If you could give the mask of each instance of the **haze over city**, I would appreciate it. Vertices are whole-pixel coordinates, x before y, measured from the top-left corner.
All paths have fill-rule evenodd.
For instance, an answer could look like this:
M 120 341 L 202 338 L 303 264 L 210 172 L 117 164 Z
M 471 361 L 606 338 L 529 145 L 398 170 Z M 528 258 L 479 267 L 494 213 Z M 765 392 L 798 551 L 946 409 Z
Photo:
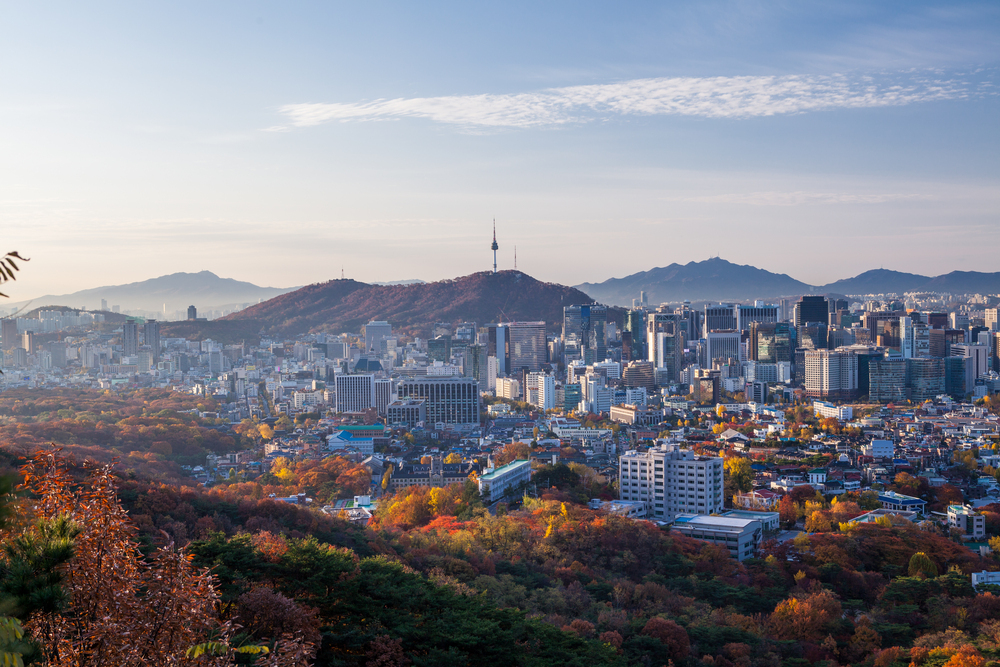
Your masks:
M 1000 10 L 995 3 L 706 3 L 616 6 L 591 3 L 515 3 L 491 8 L 456 3 L 281 6 L 263 3 L 177 3 L 160 7 L 110 3 L 7 6 L 4 13 L 2 130 L 0 214 L 8 221 L 7 245 L 32 258 L 32 277 L 9 287 L 13 300 L 132 282 L 180 271 L 206 271 L 260 285 L 291 287 L 341 276 L 367 281 L 449 278 L 491 268 L 491 221 L 497 218 L 500 269 L 517 267 L 537 278 L 572 285 L 717 255 L 820 285 L 878 267 L 933 275 L 959 270 L 993 271 L 1000 241 L 998 171 L 997 26 Z

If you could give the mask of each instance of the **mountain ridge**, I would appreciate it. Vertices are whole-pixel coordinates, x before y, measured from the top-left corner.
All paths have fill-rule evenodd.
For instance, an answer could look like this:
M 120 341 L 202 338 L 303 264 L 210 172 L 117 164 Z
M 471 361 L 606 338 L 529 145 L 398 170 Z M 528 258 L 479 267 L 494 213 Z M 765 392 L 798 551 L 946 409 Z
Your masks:
M 102 298 L 110 305 L 118 305 L 124 310 L 142 310 L 160 312 L 166 303 L 168 312 L 185 309 L 192 304 L 201 310 L 239 306 L 245 303 L 252 303 L 295 290 L 295 287 L 287 288 L 262 287 L 248 282 L 220 277 L 207 269 L 196 273 L 178 272 L 136 282 L 91 288 L 64 295 L 47 295 L 9 305 L 16 308 L 28 306 L 36 308 L 52 305 L 79 307 L 95 310 L 100 308 Z
M 588 295 L 572 287 L 539 281 L 520 271 L 508 270 L 494 274 L 488 271 L 436 282 L 401 285 L 372 285 L 348 279 L 333 280 L 309 285 L 208 323 L 201 323 L 200 329 L 210 336 L 212 331 L 246 334 L 254 329 L 265 334 L 287 335 L 315 331 L 360 331 L 361 326 L 371 320 L 389 320 L 394 329 L 428 337 L 436 322 L 470 321 L 479 324 L 503 321 L 545 321 L 550 328 L 562 322 L 562 306 L 594 302 Z M 187 335 L 197 324 L 167 323 L 174 335 Z
M 993 273 L 956 271 L 933 277 L 884 269 L 869 270 L 851 278 L 842 279 L 825 285 L 813 286 L 788 276 L 747 265 L 740 265 L 717 257 L 702 261 L 656 267 L 620 278 L 613 278 L 597 283 L 582 283 L 574 286 L 601 302 L 626 307 L 645 290 L 648 303 L 688 301 L 743 301 L 753 299 L 769 299 L 814 294 L 864 295 L 924 291 L 989 294 L 1000 292 L 1000 272 Z

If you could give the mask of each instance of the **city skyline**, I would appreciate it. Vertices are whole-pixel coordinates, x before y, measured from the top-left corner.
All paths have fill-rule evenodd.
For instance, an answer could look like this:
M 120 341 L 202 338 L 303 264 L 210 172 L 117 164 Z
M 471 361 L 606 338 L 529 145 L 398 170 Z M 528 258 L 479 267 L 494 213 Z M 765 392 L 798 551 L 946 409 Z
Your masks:
M 997 166 L 997 7 L 973 1 L 944 8 L 922 3 L 775 6 L 763 4 L 636 5 L 627 12 L 595 5 L 513 6 L 500 10 L 441 4 L 430 8 L 309 6 L 293 11 L 267 4 L 139 8 L 62 6 L 58 12 L 30 6 L 9 10 L 10 35 L 0 50 L 20 67 L 5 71 L 1 212 L 12 223 L 7 245 L 33 260 L 7 292 L 13 301 L 203 269 L 256 284 L 292 287 L 345 276 L 370 283 L 410 279 L 433 281 L 491 269 L 491 222 L 497 218 L 498 269 L 517 267 L 538 279 L 572 285 L 717 255 L 819 285 L 878 267 L 935 276 L 955 270 L 995 271 L 1000 235 Z M 610 239 L 621 240 L 621 253 L 607 253 Z

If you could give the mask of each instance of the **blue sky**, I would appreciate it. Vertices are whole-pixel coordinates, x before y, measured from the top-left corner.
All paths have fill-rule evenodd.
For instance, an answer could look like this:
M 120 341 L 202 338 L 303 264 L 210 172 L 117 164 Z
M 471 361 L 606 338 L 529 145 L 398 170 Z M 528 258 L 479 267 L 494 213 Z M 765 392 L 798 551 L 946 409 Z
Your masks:
M 1000 6 L 995 3 L 844 2 L 538 3 L 120 3 L 0 3 L 0 204 L 8 246 L 34 259 L 10 295 L 18 299 L 201 269 L 261 284 L 287 287 L 346 275 L 365 281 L 450 278 L 490 267 L 490 220 L 497 218 L 501 268 L 511 268 L 516 245 L 519 268 L 541 279 L 574 284 L 717 255 L 821 284 L 879 266 L 934 275 L 957 269 L 999 271 Z

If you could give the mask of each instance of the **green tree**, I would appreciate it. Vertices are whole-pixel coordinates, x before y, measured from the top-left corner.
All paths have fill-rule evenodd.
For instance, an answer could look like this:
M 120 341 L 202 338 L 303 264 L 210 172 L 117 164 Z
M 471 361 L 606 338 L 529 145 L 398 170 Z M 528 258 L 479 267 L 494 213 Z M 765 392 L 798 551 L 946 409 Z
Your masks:
M 909 576 L 916 576 L 921 573 L 928 578 L 932 578 L 938 576 L 938 569 L 934 562 L 923 552 L 916 552 L 910 559 L 908 566 L 908 572 Z

